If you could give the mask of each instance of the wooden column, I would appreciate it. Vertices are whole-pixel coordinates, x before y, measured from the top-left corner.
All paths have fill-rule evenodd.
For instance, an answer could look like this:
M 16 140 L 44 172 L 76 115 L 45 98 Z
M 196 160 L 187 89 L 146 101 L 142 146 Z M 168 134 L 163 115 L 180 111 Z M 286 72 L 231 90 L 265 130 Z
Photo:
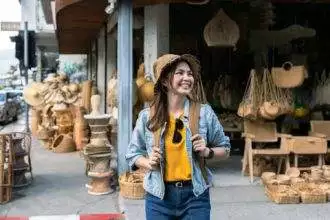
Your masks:
M 144 56 L 145 70 L 146 74 L 153 74 L 152 66 L 154 61 L 161 55 L 165 54 L 169 52 L 169 4 L 157 4 L 159 5 L 146 6 L 144 10 Z
M 119 94 L 119 103 L 118 110 L 119 108 L 118 127 L 118 174 L 120 175 L 128 169 L 128 165 L 125 158 L 126 151 L 129 144 L 132 132 L 132 92 L 133 70 L 133 47 L 132 43 L 133 37 L 133 13 L 132 0 L 122 0 L 118 2 L 118 48 L 117 46 L 118 54 L 118 80 L 119 84 L 118 88 Z

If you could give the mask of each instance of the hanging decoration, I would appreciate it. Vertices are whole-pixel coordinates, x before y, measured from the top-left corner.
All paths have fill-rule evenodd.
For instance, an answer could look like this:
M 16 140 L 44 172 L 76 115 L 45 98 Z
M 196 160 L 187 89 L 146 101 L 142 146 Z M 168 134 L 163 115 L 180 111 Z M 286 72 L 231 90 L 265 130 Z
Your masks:
M 273 67 L 271 71 L 272 78 L 276 86 L 282 88 L 292 88 L 300 86 L 304 81 L 306 74 L 307 76 L 307 71 L 303 65 L 295 66 L 290 62 L 286 62 L 281 66 L 283 67 Z
M 257 76 L 255 70 L 251 70 L 249 79 L 243 99 L 240 104 L 237 113 L 240 117 L 247 118 L 254 120 L 258 118 L 269 120 L 273 120 L 279 116 L 285 114 L 292 113 L 293 109 L 292 91 L 288 89 L 283 89 L 276 86 L 273 81 L 270 72 L 265 68 L 261 78 Z
M 220 9 L 217 13 L 206 25 L 204 29 L 204 37 L 206 44 L 210 47 L 236 47 L 240 35 L 239 28 L 236 22 L 231 19 L 224 11 L 223 9 Z
M 259 114 L 262 118 L 270 120 L 272 120 L 281 115 L 284 114 L 288 113 L 292 111 L 292 96 L 289 92 L 288 90 L 284 90 L 276 86 L 273 81 L 270 73 L 268 69 L 264 69 L 264 72 L 262 77 L 260 95 L 261 93 L 261 97 L 259 109 Z
M 141 64 L 140 65 L 137 74 L 136 84 L 139 96 L 139 99 L 144 102 L 150 102 L 153 100 L 154 96 L 154 83 L 151 76 L 145 74 L 145 70 L 144 63 L 143 63 Z
M 238 114 L 240 117 L 252 119 L 256 119 L 257 117 L 258 108 L 259 104 L 260 86 L 258 78 L 254 69 L 251 69 L 246 89 L 245 90 L 243 98 L 239 106 L 238 110 Z

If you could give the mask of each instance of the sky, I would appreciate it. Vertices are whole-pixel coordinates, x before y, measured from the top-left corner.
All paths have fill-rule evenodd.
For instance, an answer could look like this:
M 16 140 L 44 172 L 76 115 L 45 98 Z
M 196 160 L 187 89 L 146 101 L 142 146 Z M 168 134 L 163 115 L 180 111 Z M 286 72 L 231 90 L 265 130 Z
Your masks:
M 21 19 L 21 14 L 19 0 L 0 0 L 0 21 L 20 21 Z M 9 36 L 17 35 L 15 34 L 18 32 L 6 32 L 0 31 L 0 50 L 7 49 L 12 49 L 14 48 L 14 44 L 10 41 Z
M 14 55 L 15 45 L 13 42 L 11 42 L 9 37 L 17 35 L 17 32 L 6 32 L 0 31 L 0 74 L 2 74 L 8 71 L 10 65 L 18 63 L 18 62 Z M 21 8 L 19 2 L 19 0 L 0 0 L 0 21 L 20 21 L 21 19 Z

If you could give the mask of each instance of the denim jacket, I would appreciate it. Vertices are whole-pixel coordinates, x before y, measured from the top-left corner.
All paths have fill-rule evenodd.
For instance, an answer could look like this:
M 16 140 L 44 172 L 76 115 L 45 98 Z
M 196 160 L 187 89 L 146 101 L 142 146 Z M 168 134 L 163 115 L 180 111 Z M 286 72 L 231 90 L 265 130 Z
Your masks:
M 148 129 L 146 125 L 149 118 L 150 107 L 140 111 L 135 127 L 133 131 L 131 140 L 126 153 L 126 159 L 131 170 L 136 170 L 135 163 L 138 158 L 142 156 L 151 155 L 153 143 L 153 132 Z M 207 144 L 211 144 L 211 147 L 225 147 L 227 156 L 229 156 L 230 148 L 230 142 L 228 137 L 224 134 L 223 129 L 216 115 L 212 109 L 208 104 L 202 104 L 200 112 L 199 129 L 199 134 L 206 140 Z M 201 172 L 198 162 L 193 158 L 192 151 L 191 132 L 189 128 L 189 100 L 187 99 L 184 105 L 184 113 L 182 119 L 186 128 L 186 146 L 192 169 L 192 178 L 193 192 L 195 196 L 201 195 L 210 185 L 206 184 Z M 164 132 L 166 125 L 166 123 L 161 130 L 160 139 L 160 147 L 162 154 L 162 158 L 160 164 L 160 170 L 154 171 L 148 171 L 145 176 L 143 185 L 145 190 L 149 193 L 163 200 L 165 193 L 165 187 L 163 178 L 165 161 L 164 160 L 165 144 L 164 137 Z M 212 175 L 209 169 L 207 168 L 209 184 L 212 180 Z

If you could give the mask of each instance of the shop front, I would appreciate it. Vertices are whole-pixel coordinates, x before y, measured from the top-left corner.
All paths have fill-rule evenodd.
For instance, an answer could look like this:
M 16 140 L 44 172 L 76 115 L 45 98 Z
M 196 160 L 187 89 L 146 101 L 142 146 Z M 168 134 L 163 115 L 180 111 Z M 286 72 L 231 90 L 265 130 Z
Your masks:
M 297 168 L 301 174 L 306 170 L 305 179 L 313 180 L 314 174 L 326 170 L 326 146 L 328 125 L 327 74 L 327 33 L 323 28 L 326 24 L 327 4 L 284 4 L 267 1 L 235 2 L 227 1 L 135 1 L 131 2 L 123 0 L 115 2 L 114 11 L 109 15 L 105 14 L 106 1 L 78 1 L 57 11 L 58 40 L 61 53 L 87 53 L 89 57 L 90 78 L 98 89 L 103 101 L 103 112 L 118 113 L 117 130 L 118 172 L 123 173 L 128 169 L 124 157 L 137 114 L 147 103 L 153 76 L 152 64 L 158 56 L 168 53 L 184 54 L 189 53 L 198 57 L 202 66 L 202 76 L 204 89 L 210 104 L 218 115 L 226 133 L 232 138 L 232 158 L 229 162 L 211 161 L 210 165 L 219 170 L 221 178 L 216 176 L 217 185 L 221 185 L 221 179 L 227 176 L 234 176 L 229 184 L 249 184 L 249 180 L 255 182 L 253 176 L 261 176 L 263 172 L 285 173 L 293 167 Z M 64 13 L 71 14 L 70 7 L 77 10 L 88 7 L 87 14 L 78 14 L 74 17 L 65 17 Z M 106 100 L 106 93 L 110 92 L 113 96 L 115 85 L 117 83 L 117 101 Z M 148 87 L 145 81 L 137 80 L 149 76 Z M 242 179 L 242 172 L 251 176 Z M 71 20 L 77 23 L 68 25 Z M 222 166 L 231 166 L 227 170 Z M 144 69 L 140 68 L 143 62 Z

